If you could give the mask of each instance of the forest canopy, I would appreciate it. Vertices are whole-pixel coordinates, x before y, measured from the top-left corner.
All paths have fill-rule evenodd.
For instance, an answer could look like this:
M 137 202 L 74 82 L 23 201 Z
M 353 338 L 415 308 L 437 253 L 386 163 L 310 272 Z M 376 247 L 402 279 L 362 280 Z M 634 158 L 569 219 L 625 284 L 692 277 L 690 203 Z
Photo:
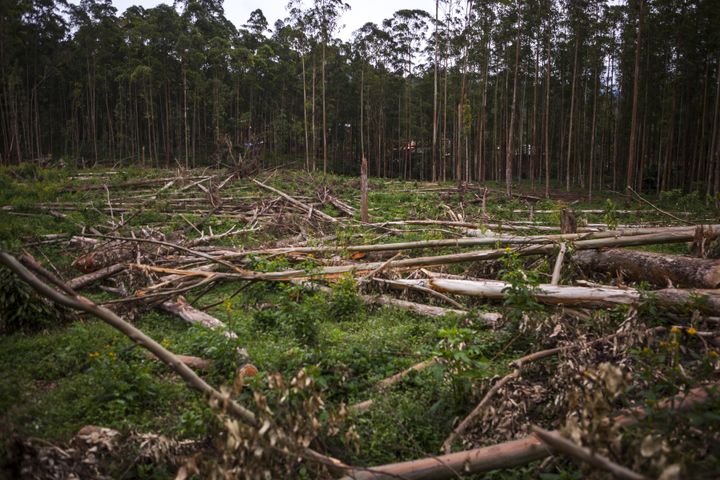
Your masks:
M 78 166 L 102 163 L 166 167 L 231 163 L 240 156 L 255 156 L 266 162 L 295 162 L 307 169 L 357 174 L 362 156 L 367 158 L 371 175 L 411 179 L 473 181 L 478 180 L 531 181 L 533 188 L 554 182 L 566 188 L 659 191 L 680 188 L 717 196 L 720 190 L 720 74 L 720 3 L 709 0 L 681 2 L 666 0 L 596 1 L 438 1 L 436 11 L 401 10 L 378 24 L 368 22 L 346 41 L 337 37 L 343 14 L 351 7 L 340 0 L 291 1 L 285 18 L 270 26 L 262 11 L 249 12 L 246 24 L 236 26 L 225 17 L 222 0 L 181 0 L 147 9 L 135 5 L 120 13 L 109 0 L 54 1 L 26 0 L 5 3 L 0 20 L 0 97 L 0 163 L 40 162 L 52 157 Z

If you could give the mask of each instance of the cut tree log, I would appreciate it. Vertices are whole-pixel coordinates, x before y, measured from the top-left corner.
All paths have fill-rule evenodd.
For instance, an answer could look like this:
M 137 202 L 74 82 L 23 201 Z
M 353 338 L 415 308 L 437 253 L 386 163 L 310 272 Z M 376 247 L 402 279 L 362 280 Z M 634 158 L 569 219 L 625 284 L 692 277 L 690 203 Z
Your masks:
M 111 242 L 102 245 L 86 254 L 79 257 L 72 263 L 72 266 L 85 273 L 92 273 L 117 264 L 131 261 L 134 255 L 134 245 L 117 242 Z
M 620 249 L 611 249 L 599 251 L 585 251 L 575 252 L 572 257 L 573 262 L 587 271 L 597 271 L 611 273 L 621 272 L 625 278 L 637 281 L 645 280 L 662 287 L 668 286 L 669 281 L 674 287 L 694 288 L 705 288 L 714 289 L 720 287 L 720 260 L 705 259 L 693 257 L 663 254 Z
M 329 193 L 325 193 L 324 198 L 339 210 L 347 215 L 347 216 L 352 217 L 356 214 L 356 209 L 345 202 L 332 195 Z
M 395 480 L 400 478 L 408 480 L 438 480 L 455 479 L 463 475 L 515 467 L 548 457 L 552 453 L 539 438 L 533 434 L 524 438 L 490 446 L 443 455 L 367 468 L 354 468 L 341 480 Z M 685 394 L 680 394 L 660 402 L 658 406 L 680 412 L 689 410 L 695 406 L 718 397 L 718 384 L 712 384 L 695 388 Z M 615 422 L 624 427 L 634 424 L 645 416 L 645 412 L 639 408 L 628 414 L 615 417 Z
M 565 256 L 567 248 L 564 242 L 560 246 L 560 248 L 553 271 L 551 281 L 551 285 L 557 285 L 559 284 L 562 268 L 563 263 Z
M 214 330 L 221 330 L 226 337 L 233 339 L 237 339 L 237 335 L 233 332 L 227 329 L 227 326 L 219 320 L 205 312 L 195 309 L 192 305 L 188 304 L 184 297 L 180 296 L 175 300 L 168 300 L 159 305 L 165 311 L 178 317 L 191 324 L 199 323 L 205 327 Z
M 587 463 L 597 468 L 610 472 L 615 478 L 623 480 L 649 480 L 649 477 L 637 473 L 627 468 L 612 461 L 606 457 L 594 452 L 587 448 L 579 446 L 569 439 L 556 432 L 551 432 L 535 426 L 532 427 L 533 433 L 552 449 Z
M 704 313 L 715 315 L 720 314 L 720 291 L 704 289 L 690 290 L 671 288 L 644 293 L 632 288 L 623 289 L 615 287 L 580 287 L 543 284 L 531 291 L 533 295 L 540 303 L 600 307 L 608 307 L 620 305 L 636 305 L 651 299 L 661 306 L 673 309 L 691 305 Z M 439 278 L 420 280 L 396 280 L 397 282 L 422 285 L 444 293 L 448 293 L 493 299 L 501 299 L 506 297 L 506 291 L 511 285 L 507 282 L 492 280 L 459 280 Z
M 75 290 L 80 290 L 96 282 L 116 274 L 126 269 L 126 264 L 118 263 L 74 278 L 68 281 L 66 285 Z

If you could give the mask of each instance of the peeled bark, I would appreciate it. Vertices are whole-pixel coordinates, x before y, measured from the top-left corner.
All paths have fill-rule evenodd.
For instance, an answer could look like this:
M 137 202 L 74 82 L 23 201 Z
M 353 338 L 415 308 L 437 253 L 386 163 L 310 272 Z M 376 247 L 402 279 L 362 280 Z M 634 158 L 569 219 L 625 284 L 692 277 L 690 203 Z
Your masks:
M 597 307 L 610 307 L 618 305 L 637 305 L 650 300 L 657 302 L 659 306 L 671 309 L 680 308 L 691 305 L 704 313 L 714 315 L 720 314 L 720 293 L 716 290 L 689 290 L 670 288 L 650 292 L 643 294 L 636 289 L 630 288 L 623 289 L 614 287 L 588 287 L 566 286 L 543 284 L 533 289 L 533 295 L 537 301 L 546 304 L 555 304 Z M 441 292 L 492 299 L 504 299 L 510 283 L 493 280 L 460 280 L 436 278 L 425 280 L 397 280 L 409 284 L 419 284 Z
M 637 251 L 620 249 L 612 249 L 603 251 L 594 251 L 590 250 L 575 252 L 572 257 L 574 262 L 587 271 L 598 271 L 612 273 L 621 272 L 626 279 L 637 281 L 645 280 L 662 287 L 671 284 L 676 287 L 691 288 L 702 288 L 715 289 L 720 287 L 720 260 L 715 260 Z

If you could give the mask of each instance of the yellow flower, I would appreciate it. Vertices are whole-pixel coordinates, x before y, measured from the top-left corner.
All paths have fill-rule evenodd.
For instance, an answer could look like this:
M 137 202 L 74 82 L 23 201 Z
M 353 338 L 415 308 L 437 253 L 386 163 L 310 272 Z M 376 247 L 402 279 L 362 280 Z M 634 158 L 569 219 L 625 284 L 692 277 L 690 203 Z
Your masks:
M 677 326 L 673 326 L 671 329 L 671 333 L 677 334 L 681 332 L 681 329 Z
M 646 354 L 650 353 L 651 350 L 647 347 L 644 347 L 642 350 L 642 352 Z
M 697 331 L 694 327 L 690 327 L 686 330 L 689 335 L 694 335 L 698 332 Z
M 720 356 L 717 351 L 712 351 L 708 354 L 711 358 L 715 359 L 719 357 Z
M 510 253 L 512 249 L 509 247 L 505 247 L 504 251 L 507 253 Z

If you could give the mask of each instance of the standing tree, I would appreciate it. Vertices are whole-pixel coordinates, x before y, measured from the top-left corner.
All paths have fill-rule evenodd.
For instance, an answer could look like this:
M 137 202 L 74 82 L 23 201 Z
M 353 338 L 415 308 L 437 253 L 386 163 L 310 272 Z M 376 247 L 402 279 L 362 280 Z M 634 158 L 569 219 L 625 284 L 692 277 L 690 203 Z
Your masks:
M 340 0 L 315 0 L 313 12 L 317 30 L 320 32 L 322 53 L 321 70 L 322 96 L 323 149 L 323 175 L 327 174 L 328 159 L 327 152 L 327 129 L 326 94 L 326 52 L 329 41 L 334 32 L 339 26 L 338 22 L 342 13 L 350 9 L 350 5 Z

